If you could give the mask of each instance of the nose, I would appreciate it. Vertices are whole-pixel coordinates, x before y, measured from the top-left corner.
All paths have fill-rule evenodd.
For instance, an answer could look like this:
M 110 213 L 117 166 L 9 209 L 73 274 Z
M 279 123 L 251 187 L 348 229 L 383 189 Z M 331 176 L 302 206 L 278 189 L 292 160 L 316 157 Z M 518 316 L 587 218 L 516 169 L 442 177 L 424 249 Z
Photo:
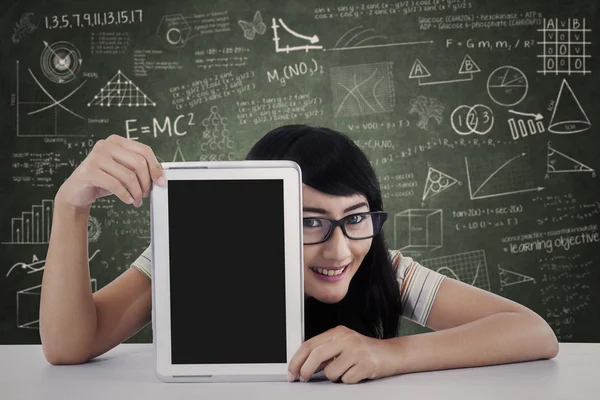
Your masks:
M 343 261 L 349 259 L 351 255 L 350 245 L 349 240 L 344 234 L 341 227 L 337 225 L 333 231 L 330 238 L 324 243 L 323 254 L 324 258 L 330 260 Z

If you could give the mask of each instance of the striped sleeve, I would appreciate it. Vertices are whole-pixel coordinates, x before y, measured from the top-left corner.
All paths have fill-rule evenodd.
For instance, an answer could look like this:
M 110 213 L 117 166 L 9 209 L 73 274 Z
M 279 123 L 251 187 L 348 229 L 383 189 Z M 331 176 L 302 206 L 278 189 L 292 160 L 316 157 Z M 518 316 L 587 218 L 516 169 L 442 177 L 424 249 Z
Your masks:
M 139 271 L 143 274 L 148 278 L 151 279 L 152 275 L 152 264 L 151 257 L 152 259 L 151 245 L 149 245 L 139 257 L 133 262 L 131 266 Z
M 427 268 L 414 261 L 409 257 L 404 257 L 398 250 L 391 250 L 390 254 L 400 288 L 402 308 L 403 309 L 402 316 L 419 324 L 425 327 L 427 322 L 431 309 L 439 288 L 445 276 L 437 272 Z

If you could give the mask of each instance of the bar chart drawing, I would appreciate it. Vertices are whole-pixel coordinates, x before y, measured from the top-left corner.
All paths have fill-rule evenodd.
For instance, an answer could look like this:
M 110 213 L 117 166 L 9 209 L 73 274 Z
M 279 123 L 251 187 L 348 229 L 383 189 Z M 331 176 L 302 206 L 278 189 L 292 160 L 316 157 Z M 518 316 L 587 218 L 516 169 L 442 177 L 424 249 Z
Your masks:
M 42 200 L 42 204 L 32 206 L 30 211 L 26 211 L 22 212 L 20 217 L 11 219 L 11 240 L 2 244 L 45 244 L 49 243 L 53 213 L 53 200 Z

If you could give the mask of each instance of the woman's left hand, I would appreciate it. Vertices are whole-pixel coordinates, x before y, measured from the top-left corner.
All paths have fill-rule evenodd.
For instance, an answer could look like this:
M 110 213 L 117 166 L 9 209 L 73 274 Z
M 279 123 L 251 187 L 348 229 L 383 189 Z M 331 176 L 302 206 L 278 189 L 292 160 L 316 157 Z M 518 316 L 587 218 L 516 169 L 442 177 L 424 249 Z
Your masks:
M 295 380 L 308 381 L 314 373 L 324 369 L 325 376 L 331 381 L 335 382 L 340 381 L 344 383 L 357 383 L 365 379 L 376 379 L 391 375 L 389 363 L 391 354 L 384 340 L 368 337 L 340 325 L 310 339 L 304 342 L 292 358 L 289 365 L 290 376 Z

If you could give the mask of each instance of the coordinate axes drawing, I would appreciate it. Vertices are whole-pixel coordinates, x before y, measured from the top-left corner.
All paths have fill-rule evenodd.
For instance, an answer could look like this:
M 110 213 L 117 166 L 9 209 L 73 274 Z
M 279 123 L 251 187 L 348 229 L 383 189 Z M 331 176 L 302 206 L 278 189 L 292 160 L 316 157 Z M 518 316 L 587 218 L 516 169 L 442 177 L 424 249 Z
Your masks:
M 389 112 L 393 111 L 395 103 L 395 96 L 391 62 L 381 62 L 383 63 L 365 64 L 331 68 L 331 80 L 332 100 L 335 117 L 364 115 L 371 114 Z
M 492 169 L 494 170 L 490 173 L 486 171 L 480 166 L 470 169 L 467 157 L 465 157 L 465 161 L 469 194 L 471 200 L 476 200 L 539 191 L 543 190 L 543 187 L 534 187 L 533 180 L 531 173 L 531 168 L 527 161 L 526 153 L 521 153 L 506 161 L 496 168 L 497 160 L 489 160 L 491 168 L 486 168 L 488 171 Z M 476 180 L 473 173 L 481 175 Z M 486 178 L 481 179 L 482 176 Z
M 426 267 L 449 277 L 491 292 L 491 289 L 485 252 L 483 249 L 474 251 L 440 257 L 422 260 L 421 264 Z

